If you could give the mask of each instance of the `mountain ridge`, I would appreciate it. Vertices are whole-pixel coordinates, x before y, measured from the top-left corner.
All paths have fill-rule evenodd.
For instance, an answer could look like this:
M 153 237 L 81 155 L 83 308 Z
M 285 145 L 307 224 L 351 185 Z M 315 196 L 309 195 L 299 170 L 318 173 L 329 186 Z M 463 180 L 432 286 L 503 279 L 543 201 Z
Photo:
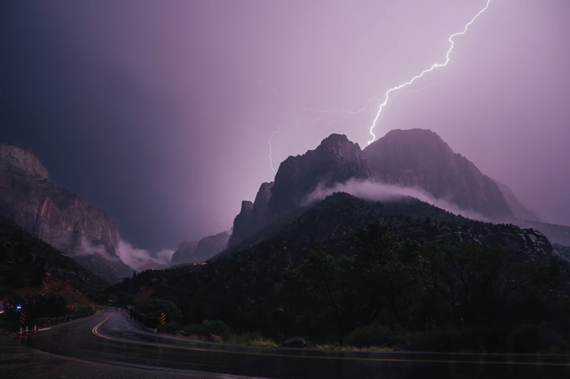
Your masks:
M 434 132 L 423 129 L 412 129 L 408 130 L 394 130 L 363 149 L 359 145 L 348 140 L 345 135 L 333 134 L 323 140 L 319 146 L 301 155 L 291 156 L 281 163 L 273 181 L 260 186 L 254 202 L 243 201 L 240 213 L 234 218 L 233 231 L 228 246 L 234 246 L 254 233 L 263 226 L 303 206 L 304 198 L 319 188 L 325 188 L 349 181 L 368 181 L 417 188 L 438 199 L 451 203 L 462 209 L 475 212 L 487 218 L 502 222 L 514 219 L 513 212 L 499 184 L 484 174 L 468 159 L 457 153 Z M 519 202 L 511 191 L 509 193 L 511 201 Z

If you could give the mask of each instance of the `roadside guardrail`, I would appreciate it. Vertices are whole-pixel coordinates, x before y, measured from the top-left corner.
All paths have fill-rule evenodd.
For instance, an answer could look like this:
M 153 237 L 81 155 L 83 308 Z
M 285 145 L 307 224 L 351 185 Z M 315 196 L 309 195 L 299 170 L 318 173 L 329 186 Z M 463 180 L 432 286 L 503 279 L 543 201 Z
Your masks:
M 37 325 L 38 328 L 42 328 L 49 327 L 71 321 L 90 316 L 94 314 L 94 312 L 87 312 L 79 314 L 68 315 L 52 318 L 32 318 L 30 324 L 33 325 Z

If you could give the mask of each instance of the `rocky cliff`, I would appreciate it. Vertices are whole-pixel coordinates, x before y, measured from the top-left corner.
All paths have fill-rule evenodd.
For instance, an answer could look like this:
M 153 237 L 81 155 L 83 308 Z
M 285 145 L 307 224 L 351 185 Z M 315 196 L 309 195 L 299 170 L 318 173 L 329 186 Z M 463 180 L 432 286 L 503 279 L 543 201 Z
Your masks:
M 196 249 L 198 245 L 198 241 L 184 241 L 178 245 L 177 249 L 174 253 L 171 260 L 171 265 L 173 266 L 186 263 L 197 262 L 194 258 L 193 254 Z
M 205 237 L 198 241 L 189 241 L 181 243 L 175 252 L 172 257 L 171 265 L 177 265 L 182 264 L 203 262 L 226 249 L 230 235 L 230 231 L 225 231 L 214 235 Z
M 234 245 L 277 218 L 281 217 L 300 207 L 307 195 L 312 192 L 320 186 L 326 187 L 352 179 L 367 180 L 374 176 L 366 157 L 363 153 L 358 144 L 351 142 L 345 135 L 332 134 L 321 142 L 319 146 L 314 150 L 307 151 L 304 155 L 291 156 L 281 163 L 275 177 L 275 181 L 270 183 L 263 183 L 258 192 L 254 203 L 244 200 L 240 213 L 236 216 L 233 226 L 233 232 L 228 245 Z
M 116 223 L 108 213 L 95 207 L 79 196 L 52 183 L 48 178 L 48 172 L 42 165 L 38 158 L 31 150 L 11 145 L 0 144 L 0 215 L 12 220 L 29 232 L 63 252 L 69 255 L 77 255 L 89 252 L 99 252 L 110 258 L 114 259 L 118 257 L 116 253 L 119 241 L 119 235 Z
M 422 189 L 437 199 L 441 199 L 456 205 L 465 210 L 471 210 L 491 219 L 498 220 L 512 219 L 513 215 L 511 209 L 499 187 L 493 180 L 481 173 L 474 164 L 461 155 L 456 153 L 433 131 L 419 129 L 410 130 L 393 130 L 363 150 L 377 177 L 382 182 L 407 187 L 413 187 Z
M 521 202 L 516 196 L 510 187 L 496 180 L 494 180 L 503 194 L 507 202 L 513 213 L 514 217 L 520 220 L 524 220 L 541 221 L 540 217 L 534 212 L 529 209 L 524 205 Z
M 229 245 L 233 245 L 250 235 L 264 226 L 270 218 L 269 207 L 269 203 L 272 196 L 272 190 L 274 186 L 274 182 L 263 183 L 258 191 L 254 202 L 247 201 L 243 201 L 240 213 L 235 217 L 233 230 L 228 243 Z
M 345 135 L 332 134 L 321 142 L 319 146 L 314 150 L 307 151 L 303 156 L 289 157 L 281 163 L 275 177 L 275 182 L 272 188 L 268 206 L 270 215 L 278 215 L 287 212 L 291 209 L 299 206 L 307 195 L 313 191 L 319 186 L 327 187 L 353 179 L 368 179 L 374 176 L 365 156 L 357 143 L 350 142 Z
M 48 172 L 42 165 L 35 152 L 27 148 L 8 144 L 0 144 L 0 162 L 3 162 L 28 174 L 39 178 L 48 179 Z

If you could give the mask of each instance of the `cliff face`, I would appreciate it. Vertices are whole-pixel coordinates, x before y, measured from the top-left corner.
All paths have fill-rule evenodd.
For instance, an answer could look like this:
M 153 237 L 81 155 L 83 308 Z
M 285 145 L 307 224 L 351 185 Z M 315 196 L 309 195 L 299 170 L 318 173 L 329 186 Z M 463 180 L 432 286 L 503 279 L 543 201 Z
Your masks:
M 109 214 L 95 207 L 77 195 L 52 183 L 48 178 L 47 170 L 43 167 L 35 154 L 30 150 L 10 145 L 2 144 L 0 148 L 0 215 L 12 220 L 29 232 L 63 252 L 69 255 L 77 255 L 91 251 L 103 252 L 108 258 L 117 258 L 117 251 L 119 240 L 119 235 L 116 223 Z
M 193 258 L 193 254 L 197 247 L 199 241 L 186 241 L 179 244 L 178 249 L 174 253 L 171 260 L 171 266 L 193 262 L 197 262 Z
M 171 264 L 174 265 L 189 263 L 194 263 L 203 262 L 226 249 L 230 235 L 229 230 L 215 235 L 205 237 L 198 241 L 189 241 L 181 243 L 175 253 L 173 254 Z
M 494 181 L 480 172 L 474 164 L 459 154 L 454 153 L 448 145 L 435 133 L 428 130 L 415 129 L 411 130 L 393 130 L 363 150 L 366 155 L 378 179 L 382 182 L 408 187 L 414 187 L 422 189 L 438 199 L 442 199 L 454 204 L 465 210 L 471 210 L 491 219 L 500 220 L 512 219 L 513 215 L 511 209 L 499 187 Z
M 262 184 L 256 196 L 254 203 L 243 201 L 241 210 L 234 220 L 232 236 L 229 241 L 229 246 L 234 245 L 272 221 L 300 207 L 305 197 L 320 186 L 326 187 L 345 182 L 351 179 L 369 179 L 373 177 L 373 173 L 369 164 L 359 145 L 348 140 L 345 135 L 332 134 L 321 142 L 315 150 L 308 151 L 303 155 L 288 158 L 280 164 L 274 182 Z
M 32 150 L 22 147 L 6 144 L 0 144 L 0 162 L 3 162 L 32 176 L 48 179 L 48 171 L 44 168 L 36 155 Z
M 272 189 L 268 207 L 270 215 L 279 215 L 299 206 L 307 195 L 313 191 L 319 186 L 327 187 L 353 179 L 368 179 L 374 177 L 371 168 L 358 144 L 350 142 L 345 135 L 332 134 L 321 142 L 315 150 L 308 151 L 303 156 L 289 157 L 281 163 L 275 177 L 275 183 Z
M 496 180 L 494 180 L 503 194 L 507 202 L 513 213 L 514 217 L 520 220 L 524 220 L 541 221 L 540 217 L 534 212 L 525 207 L 510 188 L 506 185 Z
M 234 221 L 232 234 L 229 239 L 228 245 L 233 245 L 255 232 L 265 225 L 266 221 L 270 219 L 269 208 L 269 203 L 272 196 L 272 190 L 274 186 L 274 182 L 263 183 L 257 193 L 254 203 L 247 201 L 243 201 L 240 212 L 236 217 Z

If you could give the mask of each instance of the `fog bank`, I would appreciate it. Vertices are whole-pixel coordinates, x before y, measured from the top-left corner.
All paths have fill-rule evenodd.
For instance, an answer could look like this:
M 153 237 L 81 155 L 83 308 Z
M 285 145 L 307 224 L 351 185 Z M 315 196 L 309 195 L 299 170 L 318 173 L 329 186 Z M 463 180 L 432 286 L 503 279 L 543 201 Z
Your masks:
M 337 184 L 332 187 L 325 188 L 320 186 L 303 200 L 305 204 L 320 200 L 336 192 L 343 192 L 365 200 L 378 201 L 395 201 L 400 200 L 404 197 L 412 197 L 457 215 L 476 220 L 489 222 L 490 220 L 481 215 L 476 212 L 459 208 L 458 206 L 442 199 L 437 199 L 419 188 L 404 187 L 371 181 L 363 181 L 351 180 L 341 184 Z

